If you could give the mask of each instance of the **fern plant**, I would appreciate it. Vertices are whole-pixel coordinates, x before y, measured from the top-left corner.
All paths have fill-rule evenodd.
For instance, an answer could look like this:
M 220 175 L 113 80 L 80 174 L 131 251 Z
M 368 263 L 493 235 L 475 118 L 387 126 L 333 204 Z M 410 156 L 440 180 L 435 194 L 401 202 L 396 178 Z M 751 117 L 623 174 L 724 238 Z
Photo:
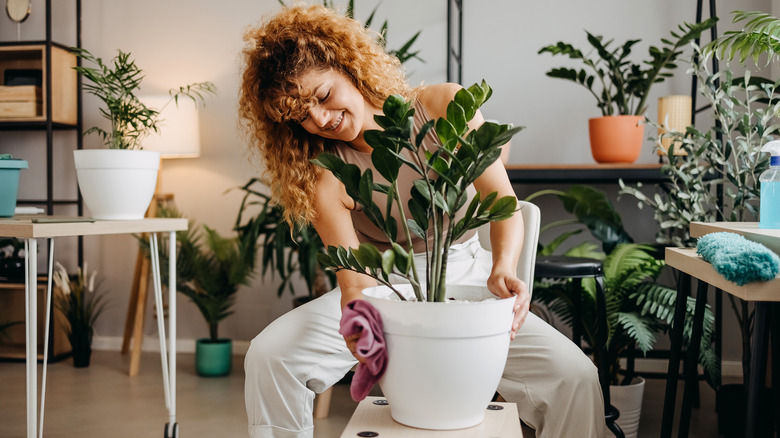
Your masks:
M 564 232 L 550 243 L 540 248 L 540 254 L 550 255 L 559 250 L 569 237 L 583 232 L 583 224 L 602 245 L 604 252 L 592 241 L 586 241 L 559 253 L 569 256 L 593 258 L 603 260 L 604 276 L 604 291 L 606 303 L 608 332 L 606 346 L 598 345 L 598 317 L 596 303 L 596 286 L 594 278 L 582 279 L 582 289 L 575 288 L 572 281 L 541 279 L 534 284 L 533 301 L 543 305 L 569 327 L 573 327 L 575 302 L 582 300 L 582 311 L 580 323 L 586 342 L 596 350 L 605 348 L 610 371 L 610 379 L 613 384 L 619 384 L 620 359 L 630 349 L 636 348 L 646 355 L 654 346 L 659 332 L 668 330 L 671 325 L 677 293 L 674 289 L 659 284 L 657 280 L 664 266 L 664 261 L 655 258 L 653 246 L 634 243 L 623 228 L 620 217 L 604 194 L 589 186 L 575 186 L 565 192 L 548 190 L 534 194 L 555 194 L 561 199 L 567 211 L 575 215 L 576 219 L 552 224 L 552 228 L 566 224 L 578 224 L 577 229 Z M 720 363 L 712 348 L 714 317 L 707 307 L 699 359 L 712 385 L 717 385 L 720 379 Z M 688 296 L 683 342 L 688 343 L 690 339 L 695 300 Z M 629 383 L 634 376 L 626 374 L 623 384 Z

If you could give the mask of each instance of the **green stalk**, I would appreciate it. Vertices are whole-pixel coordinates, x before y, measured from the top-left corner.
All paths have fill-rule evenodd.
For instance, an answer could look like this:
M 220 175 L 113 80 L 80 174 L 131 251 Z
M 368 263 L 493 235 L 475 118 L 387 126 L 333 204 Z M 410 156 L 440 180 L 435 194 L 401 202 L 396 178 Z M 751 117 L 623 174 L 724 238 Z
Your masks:
M 402 219 L 401 221 L 404 233 L 407 240 L 408 249 L 413 252 L 413 246 L 411 234 L 405 219 L 406 217 L 404 208 L 399 196 L 397 194 L 399 193 L 397 179 L 392 182 L 392 184 L 394 191 L 394 199 L 399 210 L 399 215 Z M 413 256 L 410 262 L 412 265 L 412 277 L 410 280 L 411 285 L 418 300 L 422 300 L 422 293 L 416 268 L 414 266 Z

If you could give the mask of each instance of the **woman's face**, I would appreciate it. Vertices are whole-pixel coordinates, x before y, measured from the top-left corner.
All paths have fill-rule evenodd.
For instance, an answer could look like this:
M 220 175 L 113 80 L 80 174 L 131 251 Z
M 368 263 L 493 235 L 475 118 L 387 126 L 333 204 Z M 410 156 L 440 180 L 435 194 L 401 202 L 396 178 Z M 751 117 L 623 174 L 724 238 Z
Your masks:
M 355 142 L 362 143 L 362 134 L 367 129 L 374 129 L 373 116 L 376 112 L 352 83 L 343 73 L 330 69 L 312 69 L 298 77 L 298 83 L 301 87 L 304 95 L 311 93 L 317 103 L 310 108 L 306 117 L 299 121 L 302 127 L 309 133 L 326 138 L 339 140 L 349 143 Z

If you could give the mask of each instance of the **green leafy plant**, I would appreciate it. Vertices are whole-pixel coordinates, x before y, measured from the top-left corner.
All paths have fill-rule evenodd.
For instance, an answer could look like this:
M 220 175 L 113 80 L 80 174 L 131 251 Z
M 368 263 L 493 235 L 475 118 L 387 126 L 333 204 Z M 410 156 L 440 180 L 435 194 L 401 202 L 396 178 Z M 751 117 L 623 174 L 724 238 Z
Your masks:
M 646 195 L 641 189 L 641 183 L 631 187 L 621 182 L 621 193 L 632 195 L 637 199 L 640 208 L 644 206 L 652 208 L 655 220 L 661 225 L 655 240 L 660 243 L 688 247 L 696 246 L 689 233 L 690 223 L 695 221 L 712 222 L 717 220 L 740 221 L 757 220 L 760 189 L 758 178 L 769 165 L 769 155 L 760 153 L 761 146 L 775 138 L 779 131 L 780 96 L 775 93 L 780 82 L 752 77 L 749 70 L 744 77 L 735 78 L 731 70 L 726 69 L 714 74 L 708 71 L 706 55 L 693 68 L 701 80 L 700 92 L 711 105 L 716 122 L 713 128 L 705 131 L 689 126 L 685 133 L 668 133 L 663 135 L 672 138 L 684 155 L 674 155 L 670 147 L 667 161 L 662 167 L 662 171 L 670 180 L 666 183 L 658 185 L 654 195 Z M 751 351 L 750 339 L 752 331 L 754 308 L 746 302 L 727 294 L 739 325 L 742 339 L 742 362 L 744 377 L 749 375 Z M 722 197 L 718 196 L 717 187 L 721 188 Z
M 324 251 L 323 243 L 312 226 L 299 226 L 294 229 L 284 220 L 282 207 L 271 202 L 270 197 L 261 191 L 262 185 L 259 179 L 253 178 L 239 188 L 244 194 L 234 228 L 240 234 L 254 232 L 259 240 L 262 256 L 262 276 L 270 272 L 278 274 L 281 280 L 277 292 L 280 297 L 286 288 L 294 295 L 296 294 L 293 281 L 297 273 L 305 282 L 309 298 L 315 298 L 329 291 L 335 283 L 335 279 L 323 270 L 316 257 Z M 249 211 L 254 209 L 258 210 L 254 216 L 249 216 Z
M 444 301 L 448 251 L 452 243 L 469 231 L 491 221 L 498 221 L 511 217 L 516 208 L 516 197 L 508 196 L 497 199 L 496 192 L 483 196 L 478 193 L 469 203 L 466 189 L 500 156 L 500 147 L 523 128 L 486 122 L 476 130 L 469 130 L 467 122 L 473 118 L 477 110 L 492 94 L 491 88 L 484 82 L 459 90 L 447 108 L 447 117 L 426 122 L 413 140 L 412 135 L 414 110 L 411 103 L 398 96 L 389 96 L 383 106 L 383 115 L 374 117 L 382 130 L 368 130 L 363 137 L 373 149 L 371 156 L 374 166 L 388 184 L 375 183 L 370 168 L 363 172 L 355 165 L 346 163 L 334 154 L 322 153 L 312 162 L 330 171 L 344 184 L 347 194 L 359 204 L 371 222 L 384 232 L 393 247 L 381 253 L 373 244 L 363 243 L 358 248 L 328 247 L 327 253 L 319 256 L 321 265 L 336 270 L 345 269 L 369 275 L 390 288 L 403 300 L 403 295 L 389 283 L 389 274 L 395 273 L 410 281 L 417 301 Z M 403 205 L 398 196 L 398 177 L 401 166 L 409 166 L 420 178 L 415 180 L 408 206 Z M 412 241 L 413 234 L 426 241 L 426 271 L 422 280 L 414 265 Z M 443 144 L 432 151 L 425 150 L 422 141 L 433 128 Z M 379 207 L 373 200 L 374 190 L 387 195 L 387 205 Z M 394 206 L 404 218 L 408 210 L 411 218 L 398 224 L 390 212 Z M 467 209 L 462 219 L 454 221 L 455 213 L 463 207 Z M 433 247 L 428 247 L 428 232 L 433 235 Z M 443 225 L 445 215 L 451 220 L 446 230 Z M 402 236 L 397 236 L 399 227 L 404 231 Z
M 64 267 L 57 261 L 52 280 L 62 293 L 55 295 L 55 305 L 61 311 L 67 323 L 63 326 L 73 350 L 74 358 L 78 355 L 86 353 L 87 357 L 91 351 L 91 347 L 94 333 L 94 324 L 106 308 L 105 294 L 96 289 L 96 271 L 89 272 L 86 264 L 78 270 L 76 278 L 72 280 Z
M 177 232 L 176 282 L 178 291 L 188 297 L 197 307 L 203 316 L 208 327 L 210 342 L 217 342 L 219 338 L 218 327 L 220 322 L 234 313 L 233 307 L 238 290 L 241 286 L 248 285 L 255 271 L 257 248 L 257 235 L 253 227 L 248 227 L 233 237 L 223 237 L 215 230 L 205 225 L 199 226 L 191 223 L 187 230 Z M 159 249 L 160 257 L 161 277 L 163 284 L 167 284 L 169 255 L 166 247 L 162 246 Z M 160 217 L 182 217 L 181 213 L 173 207 L 160 208 Z M 137 239 L 149 258 L 149 243 L 144 239 Z
M 567 225 L 577 225 L 575 229 L 564 232 L 546 245 L 541 245 L 539 255 L 551 255 L 558 251 L 563 255 L 603 260 L 607 327 L 607 345 L 598 345 L 599 321 L 595 280 L 591 278 L 582 279 L 582 289 L 577 288 L 571 280 L 539 279 L 534 285 L 533 300 L 545 307 L 571 328 L 574 323 L 574 306 L 579 300 L 582 304 L 580 326 L 586 341 L 597 353 L 605 347 L 612 384 L 619 384 L 620 358 L 636 346 L 644 355 L 654 348 L 658 333 L 669 329 L 674 313 L 677 290 L 659 284 L 657 280 L 665 263 L 656 257 L 654 247 L 635 243 L 623 228 L 622 219 L 603 193 L 589 186 L 574 186 L 566 191 L 545 190 L 532 195 L 530 199 L 545 194 L 554 194 L 559 198 L 568 212 L 574 215 L 576 219 L 565 220 L 546 225 L 545 230 Z M 714 318 L 708 307 L 705 312 L 704 327 L 699 360 L 713 385 L 720 382 L 720 363 L 712 348 Z M 582 232 L 586 227 L 600 244 L 605 252 L 599 251 L 597 243 L 587 240 L 561 252 L 562 245 L 571 237 Z M 684 333 L 684 342 L 688 343 L 691 335 L 695 300 L 688 296 Z M 623 384 L 630 383 L 634 375 L 626 374 Z M 599 354 L 594 354 L 594 360 L 598 362 Z
M 684 23 L 678 27 L 678 31 L 671 31 L 671 39 L 663 38 L 661 47 L 651 46 L 648 51 L 649 59 L 640 63 L 633 63 L 630 58 L 632 47 L 642 40 L 629 40 L 616 48 L 611 47 L 613 40 L 604 40 L 603 36 L 594 35 L 586 31 L 587 39 L 595 54 L 587 54 L 568 43 L 561 42 L 543 47 L 538 53 L 549 53 L 555 56 L 559 55 L 583 62 L 586 68 L 578 69 L 564 67 L 554 68 L 547 72 L 547 76 L 572 81 L 585 87 L 596 98 L 598 106 L 604 116 L 611 115 L 642 115 L 646 111 L 647 101 L 651 87 L 671 76 L 671 70 L 676 68 L 675 62 L 685 46 L 699 38 L 702 32 L 712 27 L 718 18 L 711 18 L 700 23 L 692 24 Z
M 705 53 L 715 52 L 722 59 L 731 60 L 738 56 L 740 63 L 744 63 L 749 57 L 758 66 L 761 55 L 766 55 L 765 66 L 780 58 L 780 20 L 770 14 L 758 11 L 734 11 L 733 23 L 746 22 L 741 30 L 727 31 L 719 38 L 706 45 L 703 49 Z
M 131 54 L 119 50 L 117 55 L 108 63 L 104 63 L 102 59 L 81 48 L 71 48 L 77 56 L 94 65 L 95 67 L 78 66 L 73 68 L 90 82 L 83 85 L 84 89 L 101 100 L 106 107 L 100 109 L 100 114 L 111 122 L 110 131 L 94 126 L 83 133 L 86 135 L 95 133 L 100 136 L 104 144 L 113 149 L 141 149 L 141 142 L 147 135 L 158 131 L 159 110 L 149 108 L 136 96 L 136 92 L 140 89 L 144 74 L 131 58 Z M 190 84 L 169 90 L 170 100 L 177 103 L 180 96 L 192 99 L 195 103 L 204 102 L 204 93 L 216 93 L 216 86 L 209 81 Z

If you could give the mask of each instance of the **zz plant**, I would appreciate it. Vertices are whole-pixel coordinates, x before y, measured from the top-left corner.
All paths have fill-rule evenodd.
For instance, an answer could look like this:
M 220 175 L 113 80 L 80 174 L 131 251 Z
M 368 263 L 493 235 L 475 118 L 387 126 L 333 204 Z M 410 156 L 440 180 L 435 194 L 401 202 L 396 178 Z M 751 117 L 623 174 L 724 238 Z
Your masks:
M 598 106 L 604 116 L 613 115 L 642 115 L 646 111 L 649 92 L 653 85 L 664 81 L 676 67 L 675 63 L 683 48 L 700 37 L 701 33 L 713 26 L 718 18 L 712 18 L 695 24 L 684 23 L 678 27 L 678 31 L 671 31 L 671 38 L 663 38 L 661 47 L 652 46 L 648 49 L 649 59 L 640 63 L 635 63 L 629 60 L 633 46 L 641 41 L 637 39 L 627 41 L 616 48 L 612 47 L 613 40 L 604 40 L 603 36 L 594 35 L 586 31 L 588 43 L 592 46 L 594 57 L 568 43 L 561 42 L 541 48 L 538 53 L 548 53 L 555 56 L 559 55 L 583 62 L 585 68 L 577 69 L 564 67 L 554 68 L 545 74 L 550 77 L 568 80 L 584 86 L 596 98 Z
M 495 192 L 483 196 L 479 193 L 469 202 L 466 189 L 500 156 L 500 147 L 509 141 L 522 127 L 486 122 L 475 130 L 470 130 L 467 123 L 492 93 L 492 89 L 484 81 L 458 92 L 447 108 L 446 117 L 426 122 L 413 139 L 412 134 L 414 110 L 411 103 L 398 96 L 389 96 L 383 106 L 384 115 L 374 117 L 382 129 L 365 132 L 365 140 L 373 149 L 371 156 L 373 165 L 388 184 L 375 182 L 370 168 L 361 173 L 356 165 L 347 163 L 331 153 L 322 153 L 312 162 L 330 171 L 343 183 L 349 196 L 362 206 L 366 216 L 392 241 L 392 248 L 381 252 L 372 244 L 364 243 L 357 248 L 328 247 L 326 253 L 319 256 L 320 263 L 325 267 L 337 270 L 345 269 L 369 275 L 390 288 L 403 300 L 404 296 L 389 283 L 389 275 L 394 272 L 411 282 L 417 301 L 444 301 L 448 251 L 451 245 L 468 231 L 489 222 L 507 219 L 514 214 L 517 204 L 515 196 L 498 197 Z M 409 204 L 405 207 L 398 196 L 398 175 L 402 166 L 409 166 L 420 177 L 414 183 Z M 412 241 L 413 234 L 426 241 L 426 272 L 421 275 L 415 268 Z M 423 146 L 423 140 L 433 128 L 441 141 L 441 145 L 430 151 Z M 379 206 L 372 200 L 375 191 L 387 194 L 387 205 Z M 412 217 L 400 224 L 389 214 L 394 206 L 402 217 Z M 463 207 L 467 210 L 462 220 L 454 221 L 455 213 Z M 433 236 L 433 246 L 428 248 L 427 235 L 430 231 Z M 450 219 L 449 226 L 444 229 L 444 216 Z M 399 225 L 404 235 L 397 236 Z

